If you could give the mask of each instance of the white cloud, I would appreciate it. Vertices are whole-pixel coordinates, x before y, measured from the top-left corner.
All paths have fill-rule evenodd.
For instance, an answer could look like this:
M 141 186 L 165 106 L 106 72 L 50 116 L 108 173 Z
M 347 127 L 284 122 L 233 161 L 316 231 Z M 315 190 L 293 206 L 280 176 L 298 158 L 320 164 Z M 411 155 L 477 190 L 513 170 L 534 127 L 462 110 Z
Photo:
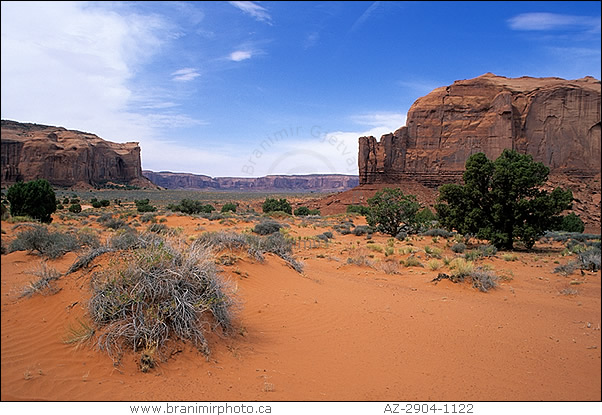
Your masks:
M 201 76 L 197 69 L 193 68 L 184 68 L 174 72 L 171 74 L 172 78 L 172 80 L 177 81 L 189 81 L 193 80 L 198 77 Z
M 254 54 L 250 51 L 246 50 L 240 50 L 233 52 L 229 55 L 230 60 L 238 62 L 243 60 L 250 59 L 253 55 Z
M 23 2 L 1 2 L 2 47 L 1 52 L 1 115 L 3 119 L 52 125 L 91 132 L 107 140 L 116 142 L 139 141 L 144 158 L 164 160 L 173 145 L 161 141 L 162 130 L 205 123 L 173 110 L 179 105 L 164 95 L 141 95 L 134 92 L 131 82 L 141 67 L 159 51 L 171 34 L 169 24 L 157 17 L 124 12 L 116 13 L 111 10 L 111 3 L 90 4 L 74 2 L 42 2 L 34 4 Z M 185 68 L 171 75 L 182 81 L 195 78 L 199 74 L 192 68 Z M 181 153 L 196 154 L 190 148 Z
M 234 6 L 241 10 L 245 13 L 251 16 L 257 20 L 271 25 L 272 19 L 266 8 L 263 7 L 251 1 L 230 1 L 229 3 Z
M 350 117 L 353 122 L 359 125 L 368 126 L 378 130 L 389 130 L 380 135 L 394 131 L 405 125 L 406 118 L 406 114 L 391 112 L 381 112 L 379 113 L 370 113 L 355 115 Z
M 518 30 L 537 31 L 552 30 L 572 28 L 580 28 L 584 30 L 595 31 L 600 32 L 600 17 L 596 18 L 585 16 L 579 16 L 548 13 L 524 13 L 511 18 L 508 22 L 511 29 Z

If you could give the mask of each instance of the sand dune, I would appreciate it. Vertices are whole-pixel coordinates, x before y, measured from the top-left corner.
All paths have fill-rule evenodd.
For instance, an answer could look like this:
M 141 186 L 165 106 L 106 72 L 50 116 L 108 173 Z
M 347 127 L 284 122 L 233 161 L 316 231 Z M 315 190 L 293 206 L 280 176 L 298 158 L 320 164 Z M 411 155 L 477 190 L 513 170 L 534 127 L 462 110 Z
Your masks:
M 336 234 L 328 247 L 297 249 L 294 255 L 306 265 L 302 274 L 295 271 L 280 258 L 269 253 L 262 264 L 239 252 L 236 264 L 222 267 L 224 277 L 237 287 L 236 335 L 224 338 L 215 333 L 208 338 L 212 352 L 208 360 L 189 344 L 172 342 L 169 347 L 170 356 L 146 374 L 138 370 L 135 353 L 128 353 L 117 367 L 106 354 L 87 344 L 79 347 L 63 343 L 70 327 L 85 319 L 91 273 L 109 265 L 107 257 L 98 257 L 91 266 L 57 280 L 58 293 L 19 298 L 22 288 L 34 277 L 27 273 L 41 263 L 38 255 L 15 251 L 2 257 L 2 343 L 1 400 L 104 401 L 192 400 L 261 401 L 449 400 L 488 401 L 597 401 L 601 399 L 600 272 L 577 272 L 566 277 L 553 272 L 554 267 L 569 260 L 560 256 L 562 244 L 536 245 L 536 253 L 517 252 L 518 261 L 504 261 L 501 256 L 480 260 L 506 277 L 496 289 L 483 293 L 466 284 L 454 284 L 449 281 L 430 282 L 438 274 L 427 267 L 401 267 L 392 275 L 377 267 L 350 265 L 346 260 L 362 249 L 381 265 L 392 258 L 398 263 L 409 255 L 396 254 L 386 259 L 382 253 L 367 251 L 364 237 Z M 182 237 L 197 235 L 206 230 L 228 229 L 240 231 L 253 225 L 239 221 L 221 225 L 207 220 L 174 215 L 167 218 L 168 227 L 181 227 Z M 444 247 L 445 238 L 434 242 L 431 237 L 417 237 L 411 242 L 425 264 L 425 245 Z M 291 220 L 290 236 L 313 236 L 330 228 L 300 227 L 300 220 Z M 69 253 L 47 263 L 64 273 L 78 255 Z M 376 234 L 372 241 L 385 247 L 389 238 Z M 1 223 L 8 239 L 14 235 L 11 224 Z M 396 250 L 409 243 L 395 241 Z M 566 296 L 566 288 L 575 288 L 575 293 Z

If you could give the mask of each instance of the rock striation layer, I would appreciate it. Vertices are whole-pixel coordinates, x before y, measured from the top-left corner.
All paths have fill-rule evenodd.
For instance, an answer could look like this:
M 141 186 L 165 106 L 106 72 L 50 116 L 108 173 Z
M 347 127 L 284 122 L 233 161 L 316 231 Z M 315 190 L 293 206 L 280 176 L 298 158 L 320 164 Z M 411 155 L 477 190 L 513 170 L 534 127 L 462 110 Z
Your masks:
M 290 175 L 271 175 L 257 178 L 235 177 L 218 177 L 214 178 L 209 176 L 185 173 L 159 172 L 144 170 L 143 175 L 156 185 L 169 189 L 208 190 L 262 191 L 269 192 L 275 191 L 290 192 L 336 192 L 348 190 L 358 185 L 359 181 L 357 176 L 334 174 Z
M 58 127 L 1 120 L 1 163 L 2 185 L 6 186 L 20 180 L 27 181 L 42 178 L 47 179 L 52 185 L 68 187 L 79 187 L 102 186 L 108 184 L 123 184 L 144 187 L 155 187 L 142 174 L 140 152 L 140 148 L 137 142 L 119 143 L 109 142 L 93 134 Z
M 573 80 L 557 78 L 508 78 L 488 73 L 473 79 L 457 81 L 450 86 L 438 88 L 415 102 L 408 112 L 406 125 L 393 133 L 385 135 L 378 141 L 373 137 L 360 137 L 359 142 L 359 184 L 390 183 L 401 183 L 415 180 L 429 187 L 460 180 L 468 156 L 482 151 L 491 159 L 496 159 L 506 147 L 530 155 L 550 168 L 552 174 L 560 174 L 575 178 L 590 178 L 600 174 L 601 158 L 601 139 L 600 120 L 601 92 L 600 81 L 590 77 Z

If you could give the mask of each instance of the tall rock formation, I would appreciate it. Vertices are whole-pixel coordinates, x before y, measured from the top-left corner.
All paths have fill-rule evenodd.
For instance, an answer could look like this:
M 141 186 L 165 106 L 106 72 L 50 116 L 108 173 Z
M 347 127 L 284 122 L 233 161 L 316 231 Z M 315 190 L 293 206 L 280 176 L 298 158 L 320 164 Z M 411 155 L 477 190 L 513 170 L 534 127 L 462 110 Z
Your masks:
M 359 142 L 359 170 L 360 184 L 397 183 L 414 180 L 431 187 L 460 180 L 466 161 L 471 154 L 483 152 L 491 159 L 497 158 L 505 148 L 529 154 L 550 168 L 552 174 L 562 174 L 583 178 L 599 175 L 601 162 L 601 90 L 600 81 L 590 77 L 574 80 L 566 80 L 559 78 L 508 78 L 488 73 L 473 79 L 457 81 L 450 86 L 438 88 L 415 102 L 408 112 L 406 125 L 393 133 L 385 135 L 378 141 L 373 137 L 360 137 Z
M 20 180 L 27 181 L 42 178 L 46 179 L 53 185 L 69 187 L 76 186 L 100 186 L 111 183 L 133 185 L 143 187 L 155 187 L 142 175 L 140 149 L 137 142 L 117 143 L 106 141 L 93 134 L 58 127 L 1 120 L 1 163 L 2 185 L 6 186 Z

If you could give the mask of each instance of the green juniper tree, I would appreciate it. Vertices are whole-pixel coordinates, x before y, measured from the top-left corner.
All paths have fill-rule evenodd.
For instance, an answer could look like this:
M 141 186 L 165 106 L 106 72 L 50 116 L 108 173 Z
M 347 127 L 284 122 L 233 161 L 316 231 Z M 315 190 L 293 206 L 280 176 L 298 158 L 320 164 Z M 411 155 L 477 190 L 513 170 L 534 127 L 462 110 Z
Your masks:
M 534 161 L 531 155 L 521 154 L 513 150 L 506 149 L 495 161 L 491 161 L 482 153 L 473 154 L 466 162 L 466 170 L 463 176 L 464 185 L 448 184 L 441 186 L 439 198 L 436 207 L 441 225 L 450 230 L 454 229 L 463 234 L 472 234 L 479 238 L 488 240 L 499 249 L 512 249 L 515 241 L 522 241 L 529 250 L 543 233 L 558 226 L 563 210 L 570 209 L 573 198 L 571 191 L 558 188 L 549 193 L 541 188 L 547 181 L 549 170 L 543 163 Z
M 415 195 L 405 195 L 399 188 L 384 188 L 372 197 L 368 199 L 369 211 L 366 218 L 369 225 L 378 231 L 393 236 L 397 236 L 402 229 L 404 225 L 414 226 L 416 222 L 416 214 L 420 208 L 420 204 L 416 200 Z
M 40 179 L 27 182 L 18 182 L 11 186 L 7 191 L 7 198 L 10 204 L 10 212 L 12 216 L 29 216 L 32 218 L 37 219 L 44 223 L 50 223 L 52 220 L 51 214 L 56 211 L 56 196 L 54 191 L 49 182 L 44 179 Z

